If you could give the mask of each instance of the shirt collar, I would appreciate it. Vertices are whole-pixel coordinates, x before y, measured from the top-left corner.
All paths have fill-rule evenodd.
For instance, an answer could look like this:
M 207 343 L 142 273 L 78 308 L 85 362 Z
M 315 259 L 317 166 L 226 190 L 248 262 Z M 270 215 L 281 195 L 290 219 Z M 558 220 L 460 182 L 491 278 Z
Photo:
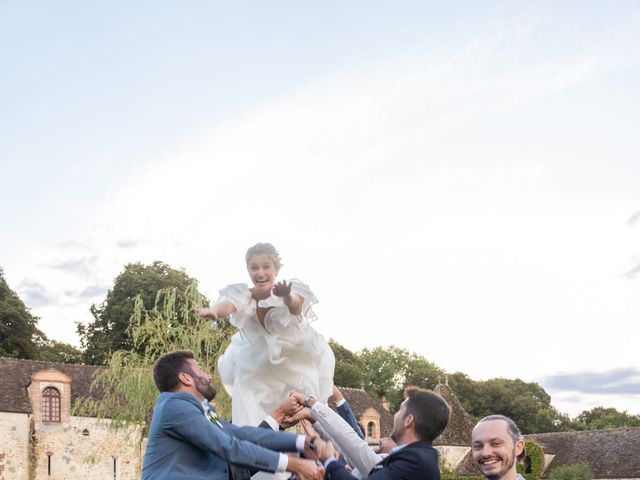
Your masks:
M 398 445 L 392 448 L 389 453 L 391 453 L 389 454 L 395 453 L 399 451 L 405 447 L 406 447 L 406 444 L 400 444 L 402 445 Z

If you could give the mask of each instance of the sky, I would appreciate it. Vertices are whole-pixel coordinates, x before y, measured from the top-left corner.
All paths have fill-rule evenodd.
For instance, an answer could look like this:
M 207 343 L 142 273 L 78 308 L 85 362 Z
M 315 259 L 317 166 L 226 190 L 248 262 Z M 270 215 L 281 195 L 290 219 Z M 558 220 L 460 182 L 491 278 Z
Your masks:
M 280 278 L 302 278 L 318 297 L 316 330 L 352 350 L 396 345 L 422 355 L 449 372 L 462 371 L 478 380 L 500 377 L 537 381 L 551 394 L 553 406 L 572 416 L 599 405 L 640 414 L 640 279 L 632 273 L 640 261 L 640 6 L 636 1 L 514 2 L 331 2 L 160 2 L 4 1 L 0 5 L 0 264 L 10 285 L 40 320 L 38 325 L 50 338 L 79 345 L 75 322 L 89 323 L 91 304 L 99 305 L 126 263 L 161 260 L 190 274 L 212 300 L 227 283 L 249 282 L 244 263 L 245 249 L 258 242 L 273 242 L 284 260 Z

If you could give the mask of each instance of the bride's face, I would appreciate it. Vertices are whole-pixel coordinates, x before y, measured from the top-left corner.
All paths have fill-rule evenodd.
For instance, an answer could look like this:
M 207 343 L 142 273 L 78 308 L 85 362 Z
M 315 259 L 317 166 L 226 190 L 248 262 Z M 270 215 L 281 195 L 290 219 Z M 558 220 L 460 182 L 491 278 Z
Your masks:
M 251 280 L 255 287 L 261 290 L 271 290 L 275 283 L 278 272 L 273 262 L 267 254 L 258 254 L 251 257 L 247 266 Z

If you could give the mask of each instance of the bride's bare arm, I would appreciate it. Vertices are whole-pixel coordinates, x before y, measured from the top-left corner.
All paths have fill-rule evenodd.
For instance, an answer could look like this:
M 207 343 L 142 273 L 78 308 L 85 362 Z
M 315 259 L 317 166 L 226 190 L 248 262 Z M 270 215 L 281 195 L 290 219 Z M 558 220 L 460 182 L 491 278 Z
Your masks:
M 281 281 L 276 284 L 273 288 L 273 294 L 283 299 L 283 301 L 288 308 L 290 313 L 293 315 L 298 315 L 302 312 L 302 308 L 304 300 L 302 296 L 291 292 L 291 283 L 287 283 L 286 281 Z
M 234 304 L 230 302 L 222 302 L 217 304 L 212 307 L 207 308 L 203 307 L 194 307 L 194 311 L 204 316 L 216 319 L 220 317 L 228 317 L 237 310 Z

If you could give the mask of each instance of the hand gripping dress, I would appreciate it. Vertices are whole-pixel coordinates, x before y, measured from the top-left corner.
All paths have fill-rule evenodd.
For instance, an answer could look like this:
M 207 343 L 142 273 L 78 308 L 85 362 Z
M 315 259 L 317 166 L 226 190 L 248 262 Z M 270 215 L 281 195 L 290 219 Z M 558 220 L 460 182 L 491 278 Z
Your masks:
M 232 284 L 220 291 L 220 296 L 216 303 L 231 302 L 237 309 L 230 317 L 230 323 L 239 330 L 233 336 L 230 344 L 218 361 L 218 370 L 225 389 L 232 397 L 232 420 L 234 424 L 256 426 L 284 399 L 289 390 L 294 389 L 325 402 L 332 393 L 335 358 L 327 342 L 310 325 L 316 318 L 311 306 L 318 301 L 308 286 L 296 279 L 290 280 L 292 292 L 304 298 L 301 315 L 292 315 L 280 297 L 273 295 L 257 303 L 260 308 L 270 308 L 265 315 L 264 328 L 259 322 L 256 312 L 256 302 L 251 296 L 249 286 L 245 284 Z

